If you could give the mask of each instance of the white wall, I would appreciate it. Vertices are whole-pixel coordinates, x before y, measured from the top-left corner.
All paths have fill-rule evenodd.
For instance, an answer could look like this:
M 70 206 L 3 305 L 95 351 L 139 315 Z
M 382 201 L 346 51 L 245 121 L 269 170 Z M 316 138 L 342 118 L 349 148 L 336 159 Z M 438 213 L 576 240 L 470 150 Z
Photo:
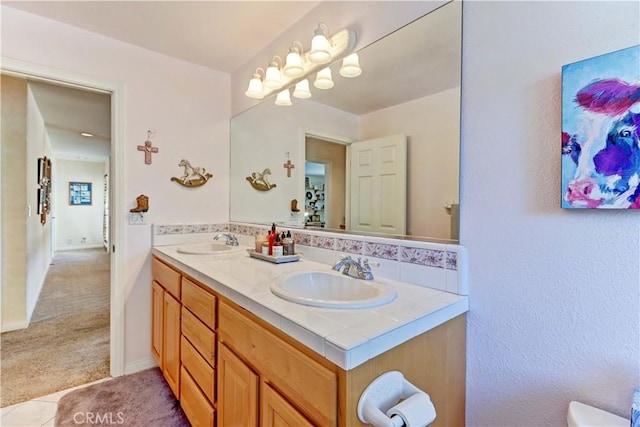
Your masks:
M 52 154 L 50 142 L 45 130 L 44 121 L 30 89 L 28 89 L 27 100 L 27 163 L 26 167 L 27 199 L 28 207 L 26 221 L 27 260 L 26 277 L 26 295 L 27 319 L 31 319 L 51 261 L 51 238 L 52 216 L 48 214 L 46 222 L 43 226 L 38 210 L 37 190 L 39 186 L 38 179 L 37 158 L 45 156 L 51 158 Z
M 2 185 L 0 195 L 2 202 L 1 220 L 2 230 L 0 244 L 2 248 L 1 297 L 2 301 L 1 320 L 1 332 L 28 327 L 28 320 L 26 300 L 26 280 L 27 252 L 26 223 L 25 219 L 28 203 L 28 187 L 24 171 L 28 162 L 27 155 L 27 111 L 28 105 L 26 80 L 3 75 L 0 77 L 2 86 L 1 103 L 2 121 L 0 143 Z
M 55 203 L 54 208 L 56 220 L 56 250 L 80 249 L 102 247 L 103 243 L 102 235 L 104 204 L 103 180 L 105 167 L 104 163 L 57 159 L 55 163 L 56 178 L 55 191 Z M 92 205 L 69 205 L 69 182 L 83 182 L 92 184 Z
M 371 139 L 394 134 L 404 133 L 407 137 L 407 234 L 435 238 L 450 239 L 451 218 L 444 208 L 447 203 L 458 203 L 459 175 L 459 148 L 460 144 L 459 117 L 460 87 L 361 116 L 361 140 Z
M 468 248 L 470 309 L 468 320 L 467 374 L 467 424 L 471 426 L 565 426 L 568 401 L 575 399 L 629 417 L 632 388 L 640 384 L 640 217 L 637 212 L 561 210 L 560 201 L 561 65 L 635 45 L 640 41 L 640 4 L 636 2 L 465 2 L 463 30 L 463 109 L 461 195 L 461 243 Z
M 129 209 L 136 207 L 135 198 L 142 193 L 150 197 L 150 212 L 144 217 L 150 222 L 170 223 L 174 222 L 211 223 L 228 221 L 229 132 L 228 121 L 230 116 L 229 75 L 162 55 L 47 19 L 2 6 L 2 55 L 8 57 L 113 82 L 120 82 L 124 87 L 124 169 L 125 180 L 124 197 L 129 203 L 113 214 L 126 221 Z M 125 371 L 152 362 L 150 350 L 150 262 L 151 234 L 149 225 L 127 226 L 123 242 L 114 242 L 125 260 L 123 268 L 123 293 L 126 297 L 125 322 Z M 180 176 L 183 171 L 177 164 L 184 158 L 214 174 L 214 178 L 202 187 L 187 189 L 169 180 L 173 176 Z M 156 132 L 153 142 L 159 149 L 151 165 L 144 165 L 144 154 L 136 150 L 136 146 L 144 143 L 149 129 Z

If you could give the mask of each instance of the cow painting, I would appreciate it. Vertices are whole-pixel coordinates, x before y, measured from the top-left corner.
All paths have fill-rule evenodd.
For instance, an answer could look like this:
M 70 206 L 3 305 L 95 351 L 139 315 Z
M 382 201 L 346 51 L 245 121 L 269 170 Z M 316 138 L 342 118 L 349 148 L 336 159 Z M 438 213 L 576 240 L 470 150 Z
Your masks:
M 564 66 L 563 71 L 562 178 L 562 207 L 568 208 L 609 209 L 640 209 L 640 45 L 630 48 Z

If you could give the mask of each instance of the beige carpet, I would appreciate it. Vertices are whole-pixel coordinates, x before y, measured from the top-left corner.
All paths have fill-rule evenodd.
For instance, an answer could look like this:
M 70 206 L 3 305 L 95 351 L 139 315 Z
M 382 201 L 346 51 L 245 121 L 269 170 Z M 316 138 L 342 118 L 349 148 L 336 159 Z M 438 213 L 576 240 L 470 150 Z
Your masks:
M 92 385 L 66 394 L 59 401 L 55 421 L 55 427 L 75 426 L 107 426 L 112 425 L 138 427 L 186 427 L 190 425 L 158 368 L 153 368 L 144 371 Z
M 0 353 L 0 406 L 4 407 L 109 376 L 109 339 L 110 257 L 103 249 L 90 249 L 78 251 L 65 251 L 56 253 L 49 270 L 29 327 L 25 329 L 1 334 Z

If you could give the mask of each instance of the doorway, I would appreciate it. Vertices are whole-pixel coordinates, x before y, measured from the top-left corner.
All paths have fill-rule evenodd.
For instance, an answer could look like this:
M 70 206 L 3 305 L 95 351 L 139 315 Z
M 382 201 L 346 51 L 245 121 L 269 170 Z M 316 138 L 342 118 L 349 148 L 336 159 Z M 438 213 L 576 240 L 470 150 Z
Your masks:
M 305 140 L 305 208 L 305 223 L 330 229 L 344 229 L 346 217 L 347 183 L 346 179 L 347 165 L 346 144 L 316 136 L 306 135 Z
M 32 81 L 46 82 L 52 84 L 90 91 L 110 94 L 111 100 L 111 136 L 110 159 L 108 168 L 109 180 L 109 220 L 110 228 L 108 241 L 110 253 L 109 270 L 110 274 L 109 295 L 109 334 L 110 374 L 114 377 L 124 375 L 124 314 L 125 310 L 124 275 L 124 263 L 123 250 L 117 245 L 122 245 L 124 241 L 124 219 L 112 213 L 118 211 L 124 204 L 124 89 L 121 83 L 99 79 L 35 64 L 2 57 L 2 74 L 26 78 Z M 5 269 L 4 265 L 0 263 L 0 269 Z

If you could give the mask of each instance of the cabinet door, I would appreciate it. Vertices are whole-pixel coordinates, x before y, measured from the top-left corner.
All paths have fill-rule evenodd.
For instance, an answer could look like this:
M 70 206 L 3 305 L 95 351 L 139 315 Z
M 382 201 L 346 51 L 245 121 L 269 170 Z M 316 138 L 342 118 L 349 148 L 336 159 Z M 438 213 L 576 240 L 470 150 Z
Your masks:
M 248 366 L 224 345 L 220 343 L 218 354 L 218 383 L 217 426 L 235 426 L 252 427 L 258 425 L 258 388 L 259 378 Z
M 268 384 L 263 381 L 261 385 L 261 426 L 266 427 L 312 427 L 313 425 L 294 407 L 282 396 Z
M 163 330 L 164 326 L 163 324 L 164 290 L 155 280 L 152 283 L 152 353 L 159 367 L 162 369 Z
M 214 409 L 201 392 L 193 378 L 189 374 L 183 366 L 181 372 L 180 403 L 190 423 L 194 427 L 214 427 Z
M 176 396 L 179 396 L 180 355 L 180 322 L 181 304 L 166 291 L 164 294 L 164 317 L 163 322 L 164 326 L 163 357 L 163 373 L 170 387 Z

